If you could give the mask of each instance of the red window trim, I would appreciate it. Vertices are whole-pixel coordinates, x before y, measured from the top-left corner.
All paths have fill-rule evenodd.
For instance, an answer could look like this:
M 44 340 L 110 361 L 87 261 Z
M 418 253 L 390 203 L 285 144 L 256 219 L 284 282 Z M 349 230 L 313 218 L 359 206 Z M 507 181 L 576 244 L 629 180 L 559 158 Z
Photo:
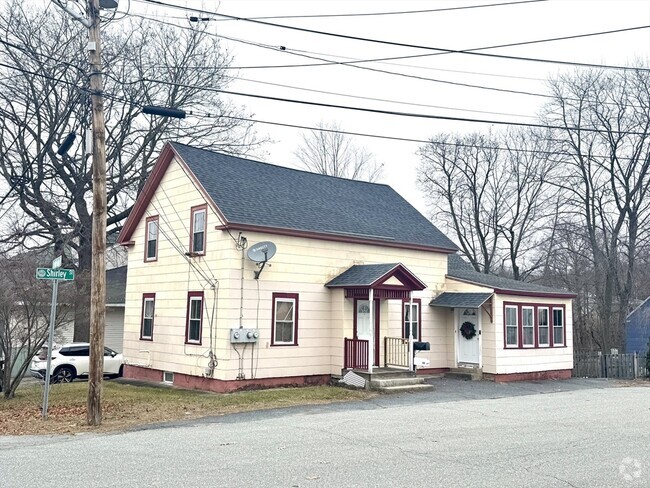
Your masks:
M 141 319 L 140 336 L 140 340 L 147 341 L 153 341 L 153 335 L 155 320 L 155 293 L 143 293 L 142 300 Z M 151 336 L 149 337 L 143 337 L 144 321 L 144 317 L 145 303 L 147 299 L 153 299 L 154 305 L 152 321 Z
M 145 225 L 145 230 L 144 253 L 144 262 L 153 262 L 157 261 L 158 257 L 158 245 L 160 237 L 159 222 L 159 216 L 151 216 L 146 218 Z M 148 252 L 149 232 L 149 222 L 156 222 L 158 228 L 158 232 L 156 240 L 155 254 L 154 257 L 148 257 L 147 252 Z
M 204 291 L 192 291 L 188 293 L 186 315 L 185 340 L 185 344 L 192 345 L 202 345 L 203 314 L 204 306 Z M 201 313 L 200 318 L 199 341 L 189 341 L 189 331 L 190 311 L 190 307 L 192 298 L 201 297 Z
M 503 326 L 504 340 L 503 338 L 504 349 L 539 349 L 560 348 L 567 347 L 566 335 L 567 331 L 566 316 L 566 304 L 540 303 L 512 302 L 503 302 Z M 522 307 L 533 307 L 534 332 L 534 346 L 523 346 L 523 334 Z M 516 307 L 518 323 L 517 331 L 518 335 L 518 342 L 517 346 L 507 345 L 506 316 L 506 307 Z M 539 345 L 539 321 L 538 308 L 549 308 L 549 345 Z M 553 328 L 553 318 L 552 313 L 553 309 L 561 309 L 563 320 L 563 344 L 554 345 Z
M 190 214 L 190 238 L 189 251 L 190 255 L 197 256 L 203 256 L 206 254 L 207 238 L 207 233 L 208 225 L 207 218 L 208 214 L 207 209 L 207 204 L 203 204 L 191 207 Z M 203 252 L 193 252 L 194 230 L 193 228 L 194 224 L 194 215 L 197 211 L 205 211 L 204 233 L 203 240 Z
M 422 313 L 421 298 L 414 298 L 413 301 L 414 304 L 418 303 L 418 338 L 413 339 L 417 341 L 422 341 Z M 404 299 L 402 306 L 402 338 L 409 338 L 406 335 L 405 312 L 405 306 L 411 301 L 408 299 Z
M 271 335 L 271 346 L 277 347 L 290 346 L 298 346 L 298 334 L 299 312 L 299 293 L 284 293 L 276 292 L 272 294 L 272 312 Z M 294 313 L 294 326 L 293 343 L 275 343 L 275 327 L 276 299 L 293 299 L 295 304 Z

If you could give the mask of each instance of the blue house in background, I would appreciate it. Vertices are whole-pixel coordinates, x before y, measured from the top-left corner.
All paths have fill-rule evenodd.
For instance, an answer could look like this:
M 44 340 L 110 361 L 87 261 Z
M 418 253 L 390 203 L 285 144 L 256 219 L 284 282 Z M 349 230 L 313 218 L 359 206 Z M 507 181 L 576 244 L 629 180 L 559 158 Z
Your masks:
M 635 352 L 642 353 L 648 352 L 650 341 L 650 296 L 629 314 L 626 320 L 625 327 L 625 353 L 631 353 Z

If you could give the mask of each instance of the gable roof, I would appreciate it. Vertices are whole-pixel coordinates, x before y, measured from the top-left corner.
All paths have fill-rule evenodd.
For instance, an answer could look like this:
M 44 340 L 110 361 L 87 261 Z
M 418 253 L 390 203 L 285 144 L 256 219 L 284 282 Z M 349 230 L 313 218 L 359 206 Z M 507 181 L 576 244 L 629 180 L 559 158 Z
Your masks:
M 382 285 L 391 277 L 395 277 L 402 282 L 405 287 L 415 290 L 423 290 L 427 286 L 403 265 L 400 263 L 387 263 L 385 264 L 354 265 L 339 275 L 328 282 L 325 286 L 329 288 L 341 288 L 370 287 Z
M 388 246 L 453 252 L 458 249 L 453 242 L 388 185 L 371 183 L 317 174 L 228 155 L 177 143 L 167 143 L 139 198 L 120 235 L 120 243 L 127 243 L 172 158 L 176 156 L 191 172 L 213 204 L 223 220 L 223 229 L 255 230 L 335 240 L 375 243 Z
M 448 266 L 447 277 L 461 281 L 491 288 L 497 293 L 521 295 L 553 296 L 571 298 L 575 297 L 575 294 L 545 286 L 483 273 L 478 272 L 458 254 L 450 254 L 448 257 Z

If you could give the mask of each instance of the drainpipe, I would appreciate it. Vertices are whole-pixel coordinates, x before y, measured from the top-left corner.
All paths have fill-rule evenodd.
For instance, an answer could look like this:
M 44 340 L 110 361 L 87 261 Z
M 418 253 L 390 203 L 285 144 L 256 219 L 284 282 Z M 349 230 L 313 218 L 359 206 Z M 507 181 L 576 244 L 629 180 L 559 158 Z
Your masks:
M 409 371 L 414 371 L 414 363 L 413 340 L 412 328 L 413 322 L 413 302 L 412 291 L 409 291 L 409 330 L 408 345 Z
M 370 320 L 370 338 L 368 352 L 368 373 L 372 374 L 373 370 L 374 356 L 374 334 L 375 330 L 374 317 L 374 291 L 371 287 L 369 290 L 369 306 L 370 312 L 369 316 Z

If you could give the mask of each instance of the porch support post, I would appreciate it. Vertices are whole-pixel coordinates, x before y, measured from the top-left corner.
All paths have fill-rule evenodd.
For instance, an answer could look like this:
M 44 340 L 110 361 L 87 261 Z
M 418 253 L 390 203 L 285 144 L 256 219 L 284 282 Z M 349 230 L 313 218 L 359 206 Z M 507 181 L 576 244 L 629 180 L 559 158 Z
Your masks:
M 408 350 L 408 357 L 409 371 L 414 371 L 414 363 L 413 340 L 412 328 L 413 322 L 413 302 L 412 291 L 409 291 L 409 327 Z
M 370 287 L 368 297 L 369 295 L 369 306 L 370 312 L 369 316 L 370 320 L 370 339 L 368 347 L 368 373 L 372 374 L 374 361 L 374 345 L 375 341 L 374 334 L 375 330 L 374 323 L 374 290 Z

